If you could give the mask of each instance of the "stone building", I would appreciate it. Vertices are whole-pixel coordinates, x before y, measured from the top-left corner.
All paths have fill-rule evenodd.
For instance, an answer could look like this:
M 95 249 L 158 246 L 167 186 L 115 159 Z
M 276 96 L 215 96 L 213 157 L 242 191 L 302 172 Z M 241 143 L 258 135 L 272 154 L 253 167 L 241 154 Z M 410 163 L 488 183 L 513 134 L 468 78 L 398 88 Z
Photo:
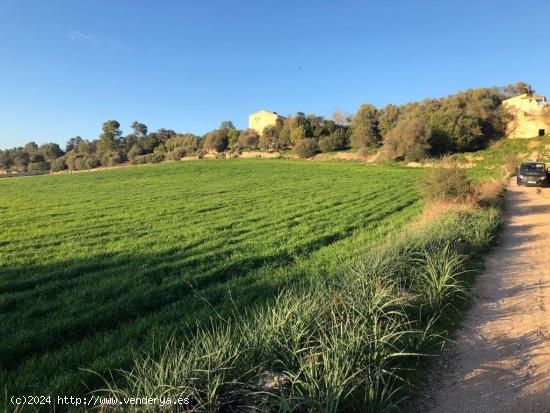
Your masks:
M 530 138 L 538 136 L 550 135 L 550 108 L 545 96 L 538 95 L 530 93 L 527 93 L 505 100 L 501 104 L 510 112 L 513 117 L 511 121 L 507 124 L 506 136 L 510 138 Z
M 278 119 L 284 119 L 275 112 L 264 110 L 260 110 L 260 111 L 253 113 L 249 115 L 249 128 L 255 130 L 258 134 L 262 134 L 265 127 L 268 126 L 275 125 Z

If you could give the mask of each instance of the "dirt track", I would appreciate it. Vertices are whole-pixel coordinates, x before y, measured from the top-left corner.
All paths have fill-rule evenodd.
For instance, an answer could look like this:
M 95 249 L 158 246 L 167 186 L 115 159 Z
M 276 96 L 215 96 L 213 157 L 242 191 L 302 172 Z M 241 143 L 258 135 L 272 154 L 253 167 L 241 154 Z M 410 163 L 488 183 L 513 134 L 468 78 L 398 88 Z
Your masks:
M 422 400 L 415 404 L 414 411 L 454 412 L 550 412 L 550 189 L 516 187 L 514 181 L 506 194 L 506 213 L 501 245 L 493 250 L 485 259 L 486 271 L 477 278 L 473 291 L 472 306 L 456 336 L 456 341 L 446 349 L 434 370 L 428 377 L 428 389 L 420 392 Z

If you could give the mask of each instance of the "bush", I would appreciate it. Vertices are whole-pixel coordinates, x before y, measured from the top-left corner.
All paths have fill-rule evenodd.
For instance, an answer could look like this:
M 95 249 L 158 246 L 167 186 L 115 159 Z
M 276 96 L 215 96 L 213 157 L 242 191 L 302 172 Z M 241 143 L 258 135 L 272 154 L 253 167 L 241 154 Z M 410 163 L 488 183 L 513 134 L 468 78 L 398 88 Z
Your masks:
M 459 203 L 472 202 L 475 198 L 475 187 L 473 181 L 467 177 L 463 169 L 454 166 L 450 168 L 435 168 L 428 171 L 418 182 L 419 188 L 424 198 L 431 201 L 461 202 Z
M 260 137 L 258 133 L 252 129 L 246 129 L 240 133 L 238 141 L 238 145 L 240 148 L 244 148 L 257 149 L 259 144 Z
M 49 168 L 47 164 L 43 161 L 39 161 L 41 162 L 32 162 L 27 165 L 27 172 L 34 173 L 47 171 Z
M 227 136 L 220 131 L 216 130 L 208 133 L 204 138 L 204 148 L 210 150 L 218 152 L 222 152 L 226 150 L 228 146 L 229 141 Z
M 178 134 L 166 141 L 166 147 L 168 151 L 172 151 L 177 148 L 181 148 L 185 150 L 187 155 L 195 154 L 199 150 L 200 142 L 200 138 L 192 134 Z
M 347 147 L 347 138 L 345 134 L 345 129 L 339 129 L 330 135 L 319 140 L 318 145 L 321 152 L 329 152 L 344 149 Z
M 312 138 L 304 138 L 296 145 L 295 150 L 299 157 L 304 158 L 308 158 L 314 156 L 318 152 L 319 148 L 316 140 Z
M 67 165 L 64 158 L 62 157 L 58 157 L 60 158 L 55 159 L 51 164 L 50 170 L 53 172 L 57 172 L 62 171 L 67 169 Z
M 431 134 L 430 130 L 426 128 L 421 121 L 414 119 L 412 120 L 402 120 L 397 122 L 396 126 L 387 133 L 384 137 L 382 150 L 387 159 L 392 160 L 418 161 L 425 158 L 430 148 L 429 141 Z
M 97 168 L 101 165 L 100 162 L 95 156 L 91 155 L 83 159 L 83 168 L 81 169 L 92 169 Z
M 101 158 L 101 165 L 104 166 L 110 167 L 115 166 L 123 162 L 124 160 L 120 153 L 114 152 L 106 152 Z
M 175 148 L 174 150 L 167 153 L 166 154 L 166 159 L 169 160 L 181 160 L 185 155 L 186 157 L 186 150 L 183 148 L 177 147 L 179 148 Z

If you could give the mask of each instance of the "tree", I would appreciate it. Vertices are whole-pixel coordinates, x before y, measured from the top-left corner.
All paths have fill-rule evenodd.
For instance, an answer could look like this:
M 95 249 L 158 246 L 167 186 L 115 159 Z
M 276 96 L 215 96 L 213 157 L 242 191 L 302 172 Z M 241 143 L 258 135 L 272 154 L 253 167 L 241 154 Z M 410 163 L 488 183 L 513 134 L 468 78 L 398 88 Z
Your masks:
M 72 150 L 75 150 L 83 140 L 80 136 L 77 136 L 68 140 L 66 144 L 66 148 L 65 151 L 68 152 Z
M 103 123 L 102 130 L 102 134 L 100 135 L 97 147 L 98 152 L 101 153 L 114 152 L 118 150 L 119 143 L 119 139 L 123 132 L 120 129 L 120 124 L 115 120 L 110 120 Z
M 46 160 L 50 162 L 58 158 L 64 154 L 60 147 L 57 143 L 49 143 L 42 145 L 39 149 L 40 153 L 43 155 Z
M 506 86 L 507 87 L 502 88 L 502 91 L 510 97 L 511 97 L 527 93 L 528 94 L 534 94 L 535 90 L 531 87 L 531 85 L 525 82 L 521 81 L 515 84 L 511 84 Z
M 379 134 L 383 137 L 392 129 L 394 128 L 397 123 L 399 116 L 399 110 L 398 106 L 392 104 L 388 104 L 378 111 L 377 116 Z
M 138 138 L 142 137 L 146 135 L 147 135 L 148 129 L 146 125 L 137 121 L 133 121 L 135 122 L 132 122 L 131 127 L 134 131 L 134 135 Z
M 0 150 L 0 170 L 4 170 L 5 171 L 9 170 L 9 169 L 11 165 L 11 160 L 8 151 L 4 151 Z
M 236 146 L 239 139 L 239 131 L 235 127 L 232 121 L 222 121 L 218 130 L 219 132 L 227 137 L 229 147 L 233 148 Z
M 337 108 L 333 111 L 332 117 L 333 121 L 337 124 L 343 126 L 348 126 L 351 121 L 351 116 L 345 112 Z
M 52 162 L 50 168 L 51 171 L 54 172 L 62 171 L 67 169 L 67 165 L 65 159 L 62 157 L 60 157 Z
M 260 136 L 255 130 L 251 129 L 246 129 L 240 132 L 238 141 L 238 145 L 240 148 L 244 148 L 257 149 L 259 144 Z
M 34 142 L 29 142 L 24 146 L 23 150 L 29 154 L 29 155 L 34 153 L 37 152 L 38 152 L 38 145 Z
M 281 149 L 285 149 L 289 147 L 292 143 L 291 136 L 291 132 L 289 127 L 288 122 L 284 122 L 284 123 L 279 133 L 279 137 L 278 138 L 279 142 L 279 146 Z
M 27 166 L 27 172 L 35 173 L 38 172 L 43 172 L 48 171 L 49 167 L 49 165 L 43 161 L 39 161 L 37 162 L 30 162 Z
M 259 140 L 259 145 L 262 150 L 271 151 L 275 151 L 279 149 L 279 137 L 278 135 L 279 131 L 277 125 L 271 125 L 265 127 L 261 136 Z
M 429 151 L 430 147 L 429 141 L 431 132 L 420 120 L 416 119 L 409 120 L 403 119 L 397 123 L 395 127 L 384 136 L 382 151 L 389 160 L 398 160 L 417 161 L 425 158 Z
M 295 149 L 297 154 L 302 158 L 308 158 L 314 156 L 318 151 L 318 145 L 316 139 L 312 138 L 305 138 L 297 144 Z
M 177 148 L 181 148 L 185 150 L 186 155 L 190 155 L 195 154 L 199 151 L 200 147 L 200 137 L 197 136 L 190 133 L 185 134 L 177 134 L 166 142 L 166 146 L 169 151 L 173 151 Z
M 351 145 L 356 148 L 371 147 L 377 146 L 380 142 L 380 138 L 378 130 L 377 110 L 372 104 L 362 104 L 352 119 L 351 124 L 352 132 L 351 141 Z
M 211 150 L 215 151 L 219 153 L 225 151 L 228 146 L 228 137 L 223 133 L 218 130 L 214 130 L 206 134 L 204 138 L 204 145 L 205 149 Z
M 329 152 L 344 149 L 348 146 L 348 142 L 346 134 L 346 129 L 340 128 L 335 131 L 328 136 L 323 138 L 318 141 L 318 145 L 321 152 Z
M 305 131 L 305 129 L 303 125 L 299 125 L 291 130 L 290 133 L 290 139 L 293 145 L 296 145 L 306 138 Z

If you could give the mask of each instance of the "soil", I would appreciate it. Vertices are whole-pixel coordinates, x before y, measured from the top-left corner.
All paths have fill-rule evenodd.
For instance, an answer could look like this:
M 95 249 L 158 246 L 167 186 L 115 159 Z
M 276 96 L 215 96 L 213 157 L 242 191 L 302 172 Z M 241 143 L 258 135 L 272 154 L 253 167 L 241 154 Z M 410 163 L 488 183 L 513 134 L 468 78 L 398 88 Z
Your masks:
M 437 359 L 427 378 L 427 385 L 419 391 L 421 398 L 407 407 L 405 411 L 434 412 L 550 412 L 550 188 L 517 187 L 514 182 L 505 195 L 506 203 L 505 220 L 500 244 L 485 258 L 485 272 L 477 277 L 472 293 L 472 305 L 455 337 L 454 341 L 444 349 L 443 356 Z

